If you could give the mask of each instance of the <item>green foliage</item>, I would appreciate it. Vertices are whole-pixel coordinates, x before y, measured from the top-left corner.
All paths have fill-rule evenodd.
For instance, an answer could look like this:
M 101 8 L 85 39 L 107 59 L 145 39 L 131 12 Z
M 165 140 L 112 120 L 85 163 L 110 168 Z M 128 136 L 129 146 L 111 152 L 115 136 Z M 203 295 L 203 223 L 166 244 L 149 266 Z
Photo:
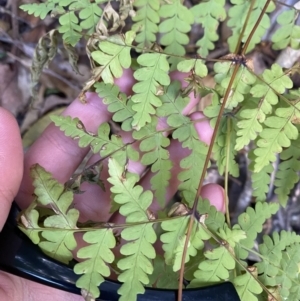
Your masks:
M 154 285 L 158 288 L 171 289 L 176 289 L 178 286 L 178 273 L 173 271 L 172 266 L 170 265 L 166 265 L 162 256 L 159 255 L 158 254 L 154 260 L 154 271 L 152 275 L 150 277 L 150 283 L 148 284 Z
M 195 18 L 195 23 L 199 24 L 203 27 L 204 31 L 203 37 L 198 40 L 196 44 L 199 48 L 197 51 L 201 57 L 207 57 L 209 51 L 215 48 L 214 42 L 218 40 L 219 36 L 217 30 L 220 21 L 224 21 L 226 18 L 226 12 L 224 7 L 225 5 L 225 0 L 211 0 L 213 1 L 208 1 L 200 3 L 192 7 L 191 10 Z
M 24 231 L 33 241 L 34 243 L 38 243 L 39 247 L 49 256 L 64 263 L 68 263 L 73 257 L 71 251 L 75 249 L 77 245 L 74 236 L 73 230 L 77 228 L 76 224 L 79 217 L 79 210 L 70 207 L 73 200 L 73 192 L 65 190 L 64 186 L 56 181 L 49 172 L 45 171 L 42 167 L 37 164 L 31 167 L 31 176 L 33 179 L 33 184 L 35 188 L 34 193 L 36 197 L 36 204 L 39 205 L 48 206 L 52 209 L 53 214 L 45 218 L 43 222 L 43 229 L 38 225 L 37 221 L 39 213 L 35 210 L 24 214 L 23 219 L 26 218 L 26 224 L 29 229 L 35 227 L 35 230 L 29 230 L 28 234 Z M 41 237 L 38 237 L 40 230 L 41 232 Z M 59 229 L 59 231 L 52 230 L 54 229 Z
M 110 270 L 106 263 L 112 263 L 114 260 L 114 255 L 110 249 L 115 248 L 116 241 L 112 231 L 112 229 L 102 229 L 100 230 L 86 232 L 83 237 L 84 241 L 88 243 L 89 245 L 80 249 L 77 253 L 78 258 L 85 259 L 87 260 L 80 262 L 75 265 L 74 270 L 75 274 L 83 274 L 76 282 L 76 286 L 89 292 L 90 297 L 94 298 L 98 298 L 100 294 L 98 286 L 105 280 L 103 277 L 110 277 Z
M 154 174 L 151 179 L 151 188 L 154 190 L 155 196 L 160 206 L 160 207 L 164 208 L 166 204 L 166 190 L 169 184 L 169 181 L 171 177 L 171 173 L 170 171 L 173 165 L 169 158 L 169 153 L 166 148 L 170 145 L 170 140 L 164 136 L 163 132 L 157 132 L 156 128 L 157 126 L 157 120 L 153 118 L 151 123 L 144 127 L 139 131 L 135 131 L 133 134 L 133 138 L 137 140 L 143 140 L 139 146 L 141 151 L 144 153 L 141 159 L 141 163 L 146 166 L 151 164 L 151 170 Z
M 267 0 L 255 1 L 254 4 L 250 1 L 246 0 L 231 0 L 231 2 L 235 4 L 230 8 L 228 13 L 229 17 L 228 26 L 232 28 L 232 34 L 228 40 L 229 48 L 231 52 L 234 52 L 244 24 L 246 20 L 247 15 L 250 8 L 252 10 L 250 16 L 241 40 L 244 44 L 251 31 L 256 23 L 259 16 Z M 257 28 L 253 36 L 247 49 L 248 52 L 252 50 L 261 40 L 266 31 L 270 26 L 270 19 L 267 13 L 272 12 L 275 8 L 275 4 L 271 1 L 268 6 L 267 10 Z M 251 7 L 252 3 L 254 5 Z
M 102 82 L 98 83 L 95 83 L 94 87 L 95 87 L 98 94 L 103 100 L 104 104 L 108 105 L 108 111 L 114 113 L 112 119 L 116 122 L 122 122 L 122 130 L 128 131 L 132 130 L 132 123 L 134 112 L 132 109 L 132 100 L 127 98 L 125 94 L 120 92 L 118 86 L 110 84 L 106 84 Z
M 240 241 L 238 248 L 242 248 L 245 247 L 245 249 L 240 249 L 239 258 L 243 259 L 247 258 L 248 254 L 248 250 L 252 248 L 254 244 L 255 239 L 258 233 L 261 233 L 263 225 L 267 219 L 271 217 L 271 215 L 277 213 L 279 206 L 275 203 L 268 203 L 256 202 L 255 210 L 249 206 L 246 211 L 246 212 L 241 214 L 238 219 L 238 223 L 241 229 L 247 233 L 247 237 Z
M 75 46 L 78 42 L 83 34 L 84 29 L 88 33 L 92 33 L 95 29 L 98 22 L 102 14 L 102 10 L 99 5 L 99 3 L 106 2 L 106 0 L 96 0 L 94 4 L 88 0 L 67 0 L 63 1 L 53 0 L 48 0 L 47 2 L 41 3 L 24 4 L 19 7 L 38 18 L 44 19 L 50 12 L 52 16 L 60 15 L 59 20 L 60 25 L 59 30 L 60 33 L 63 33 L 63 39 L 69 44 Z M 78 12 L 78 18 L 75 11 Z
M 133 118 L 132 126 L 138 130 L 151 121 L 151 115 L 155 114 L 155 107 L 161 106 L 161 101 L 158 96 L 165 85 L 167 87 L 170 83 L 170 78 L 168 74 L 169 66 L 166 55 L 157 53 L 146 53 L 140 55 L 137 61 L 141 68 L 134 72 L 134 78 L 138 81 L 132 88 L 135 93 L 132 97 L 133 104 L 132 109 L 136 112 Z
M 189 222 L 190 216 L 185 216 L 180 218 L 175 218 L 161 223 L 161 227 L 166 232 L 162 234 L 160 239 L 163 243 L 163 249 L 165 252 L 165 259 L 167 265 L 172 265 L 175 272 L 179 270 L 181 265 L 184 246 L 187 237 L 186 236 L 187 226 Z M 191 256 L 197 256 L 197 250 L 202 250 L 204 246 L 204 240 L 207 240 L 211 237 L 209 233 L 205 230 L 201 224 L 195 222 L 192 229 L 190 238 L 189 242 L 189 246 L 187 254 L 185 258 L 185 263 L 189 262 Z
M 155 258 L 156 254 L 153 244 L 156 240 L 156 235 L 154 230 L 152 224 L 148 223 L 143 224 L 126 228 L 121 232 L 121 236 L 127 243 L 122 246 L 119 252 L 126 256 L 118 261 L 118 268 L 124 271 L 119 275 L 118 280 L 123 283 L 118 292 L 121 295 L 120 300 L 136 300 L 137 294 L 145 292 L 143 285 L 149 284 L 149 276 L 153 271 L 153 266 L 150 260 Z M 142 187 L 136 184 L 139 179 L 136 175 L 128 172 L 124 176 L 124 169 L 113 159 L 109 159 L 109 170 L 110 178 L 107 180 L 112 184 L 111 191 L 115 194 L 114 201 L 122 206 L 118 209 L 122 215 L 126 217 L 126 222 L 145 222 L 149 221 L 147 210 L 151 203 L 153 195 L 150 191 L 143 191 Z
M 273 49 L 277 50 L 280 49 L 284 49 L 289 46 L 290 46 L 294 49 L 299 49 L 299 42 L 298 38 L 300 33 L 300 26 L 295 24 L 294 24 L 298 17 L 298 13 L 296 9 L 289 9 L 291 10 L 286 10 L 281 12 L 280 14 L 277 18 L 277 22 L 280 26 L 281 25 L 273 35 L 272 38 L 273 45 Z
M 41 18 L 58 16 L 58 29 L 50 32 L 40 40 L 35 52 L 32 69 L 33 94 L 37 95 L 37 84 L 42 71 L 54 57 L 60 46 L 59 33 L 75 71 L 77 63 L 77 55 L 74 47 L 83 36 L 88 38 L 86 50 L 91 64 L 92 77 L 85 85 L 79 99 L 85 101 L 84 92 L 91 90 L 96 92 L 111 114 L 99 127 L 97 133 L 91 133 L 78 118 L 60 116 L 52 117 L 53 122 L 70 138 L 78 141 L 79 147 L 88 148 L 101 157 L 91 182 L 98 182 L 103 158 L 108 160 L 111 207 L 126 219 L 122 225 L 104 221 L 78 222 L 79 214 L 73 203 L 74 180 L 64 186 L 39 166 L 33 166 L 32 173 L 35 190 L 35 200 L 18 218 L 20 229 L 48 255 L 67 264 L 76 255 L 75 273 L 79 275 L 76 285 L 81 288 L 86 300 L 94 300 L 100 296 L 99 286 L 113 269 L 122 284 L 118 292 L 121 300 L 137 300 L 137 295 L 145 293 L 145 286 L 160 288 L 178 288 L 180 276 L 189 281 L 191 288 L 229 280 L 233 282 L 242 301 L 271 299 L 296 301 L 300 299 L 298 268 L 300 264 L 300 236 L 286 231 L 265 236 L 257 248 L 257 238 L 267 220 L 279 210 L 279 204 L 286 206 L 291 191 L 299 179 L 299 125 L 300 115 L 299 90 L 293 90 L 293 75 L 300 72 L 298 64 L 285 70 L 276 63 L 257 75 L 250 56 L 244 56 L 270 36 L 273 49 L 299 48 L 300 32 L 296 21 L 299 13 L 296 7 L 285 6 L 284 10 L 277 1 L 231 0 L 231 6 L 227 9 L 225 0 L 192 1 L 190 9 L 182 0 L 119 0 L 117 6 L 106 0 L 48 0 L 41 3 L 23 4 L 21 9 Z M 230 212 L 226 212 L 226 217 L 206 200 L 198 199 L 199 183 L 205 176 L 212 160 L 227 185 L 228 173 L 234 178 L 238 177 L 239 167 L 235 160 L 241 153 L 246 154 L 250 171 L 254 209 L 249 207 L 239 216 L 237 224 L 230 226 Z M 224 43 L 223 30 L 227 26 L 232 29 L 228 38 L 229 54 L 217 59 L 212 49 Z M 203 104 L 205 117 L 193 121 L 187 114 L 210 93 L 212 102 Z M 201 140 L 195 126 L 206 128 L 208 121 L 214 130 L 211 148 Z M 281 10 L 277 19 L 278 29 L 271 35 L 265 31 L 270 27 L 269 13 Z M 131 160 L 139 160 L 146 173 L 137 174 L 128 172 L 127 165 L 131 166 Z M 123 69 L 133 69 L 135 82 L 130 93 L 126 82 Z M 179 162 L 171 161 L 169 151 L 171 143 L 182 146 L 177 155 Z M 171 79 L 173 70 L 185 73 L 185 85 Z M 170 185 L 178 185 L 180 201 L 170 200 Z M 78 247 L 73 235 L 78 232 L 83 232 L 84 247 Z M 165 258 L 158 255 L 153 246 L 159 236 Z M 80 175 L 76 185 L 89 180 L 87 167 Z M 265 202 L 274 187 L 279 202 Z M 247 265 L 252 252 L 261 260 L 252 266 Z M 120 127 L 126 133 L 127 144 L 122 141 Z M 118 252 L 116 243 L 121 236 L 122 243 Z M 216 82 L 213 88 L 206 83 L 212 79 Z M 104 172 L 101 176 L 107 172 L 107 164 L 103 163 Z M 194 94 L 193 106 L 190 100 L 190 93 Z M 127 24 L 128 15 L 132 18 L 132 24 Z M 229 187 L 225 187 L 224 198 L 228 193 Z M 159 204 L 163 211 L 156 212 Z M 174 170 L 178 179 L 171 176 Z M 222 21 L 222 30 L 218 29 Z
M 97 80 L 101 78 L 105 83 L 109 83 L 113 84 L 115 78 L 120 78 L 123 73 L 123 68 L 127 69 L 131 66 L 130 46 L 135 36 L 134 32 L 128 31 L 124 37 L 120 35 L 115 35 L 111 37 L 106 40 L 99 43 L 99 50 L 93 51 L 91 54 L 92 59 L 98 64 L 100 65 L 96 70 L 96 74 Z
M 132 30 L 139 33 L 136 36 L 135 40 L 138 44 L 137 46 L 140 50 L 145 49 L 149 49 L 156 40 L 156 35 L 158 31 L 158 25 L 160 18 L 158 12 L 160 8 L 160 0 L 138 0 L 134 2 L 134 6 L 137 7 L 136 15 L 132 18 L 135 23 L 132 27 Z
M 120 136 L 116 135 L 112 135 L 109 138 L 110 132 L 110 127 L 108 123 L 103 123 L 99 126 L 97 135 L 88 132 L 85 128 L 82 122 L 77 118 L 72 119 L 70 116 L 52 116 L 51 118 L 54 123 L 68 136 L 74 139 L 78 139 L 78 143 L 80 147 L 91 146 L 93 153 L 100 153 L 101 157 L 106 157 L 111 155 L 124 165 L 128 158 L 136 159 L 137 155 L 136 151 L 131 148 L 130 145 L 124 145 L 124 144 Z
M 274 183 L 276 187 L 275 192 L 278 196 L 280 203 L 284 206 L 286 205 L 290 191 L 299 180 L 299 176 L 298 173 L 300 169 L 299 154 L 299 144 L 300 140 L 298 136 L 297 140 L 292 141 L 290 147 L 283 150 L 280 155 L 281 162 L 279 165 L 278 169 Z
M 251 267 L 251 270 L 235 278 L 233 282 L 241 300 L 257 301 L 259 299 L 255 296 L 262 292 L 262 288 L 256 279 L 257 275 L 256 270 L 251 271 L 252 269 Z
M 187 33 L 191 30 L 191 26 L 194 21 L 194 17 L 190 10 L 182 4 L 182 1 L 178 0 L 172 0 L 166 3 L 160 7 L 159 12 L 159 16 L 164 19 L 159 25 L 159 31 L 162 35 L 160 42 L 163 46 L 166 46 L 164 50 L 165 54 L 172 54 L 178 56 L 183 56 L 186 52 L 184 46 L 188 44 L 189 40 Z M 174 56 L 170 56 L 169 61 L 171 64 L 171 70 L 176 69 L 177 63 L 181 60 Z
M 191 282 L 190 287 L 197 287 L 203 283 L 213 283 L 221 281 L 219 279 L 226 280 L 229 278 L 229 271 L 234 269 L 235 265 L 235 261 L 231 255 L 225 247 L 220 246 L 220 247 L 205 252 L 204 255 L 206 258 L 206 260 L 201 262 L 198 267 L 198 270 L 194 273 L 195 279 Z
M 232 109 L 234 108 L 245 99 L 245 95 L 246 95 L 250 92 L 251 86 L 256 82 L 256 78 L 248 69 L 243 66 L 241 66 L 238 71 L 233 83 L 228 99 L 226 103 L 226 109 Z M 228 86 L 233 72 L 232 63 L 228 62 L 217 62 L 214 66 L 214 70 L 216 73 L 215 77 L 215 81 L 219 84 L 216 88 L 220 95 L 224 96 L 226 90 Z

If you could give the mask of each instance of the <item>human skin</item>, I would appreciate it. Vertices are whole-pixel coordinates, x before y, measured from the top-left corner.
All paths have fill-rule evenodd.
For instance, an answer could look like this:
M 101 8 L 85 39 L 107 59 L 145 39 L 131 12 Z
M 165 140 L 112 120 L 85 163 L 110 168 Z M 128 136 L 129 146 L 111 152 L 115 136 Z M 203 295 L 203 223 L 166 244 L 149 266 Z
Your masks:
M 51 173 L 56 179 L 62 183 L 66 182 L 74 172 L 89 150 L 88 148 L 83 149 L 78 147 L 77 141 L 67 137 L 56 127 L 52 123 L 24 156 L 17 122 L 11 114 L 2 108 L 0 108 L 0 227 L 1 231 L 7 217 L 12 202 L 15 198 L 22 209 L 29 205 L 32 199 L 33 188 L 29 173 L 29 169 L 32 164 L 38 163 Z M 0 300 L 13 301 L 78 301 L 82 301 L 82 297 L 49 287 L 0 271 Z M 105 180 L 106 193 L 95 185 L 83 184 L 82 190 L 88 190 L 83 194 L 75 196 L 74 205 L 81 212 L 80 216 L 81 220 L 109 220 L 115 222 L 123 219 L 118 215 L 111 216 L 109 212 L 110 206 L 109 183 Z M 109 120 L 111 116 L 102 102 L 95 94 L 91 93 L 87 95 L 87 103 L 83 104 L 77 98 L 62 114 L 80 118 L 88 131 L 95 132 L 100 124 Z M 166 196 L 167 201 L 171 199 L 178 187 L 177 175 L 180 170 L 178 163 L 185 153 L 178 142 L 172 141 L 169 150 L 174 166 L 170 183 Z M 202 197 L 208 198 L 219 210 L 224 211 L 224 190 L 219 186 L 212 183 L 203 187 L 201 191 Z M 204 142 L 209 143 L 212 135 L 212 131 L 207 120 L 194 124 L 199 136 Z M 133 81 L 130 71 L 126 76 L 116 81 L 123 92 L 130 94 Z M 138 163 L 131 162 L 127 168 L 142 175 L 145 167 Z M 147 190 L 150 186 L 150 174 L 145 174 L 140 184 Z M 187 115 L 197 100 L 192 98 L 189 106 L 184 113 Z M 195 120 L 201 118 L 201 113 L 193 113 L 191 118 Z M 127 142 L 131 135 L 123 133 L 123 140 Z M 90 163 L 99 159 L 99 155 L 95 155 L 90 159 Z M 104 170 L 101 176 L 107 179 L 107 171 L 104 165 Z M 155 202 L 151 209 L 155 212 L 159 208 Z M 173 76 L 182 81 L 183 76 L 178 74 Z

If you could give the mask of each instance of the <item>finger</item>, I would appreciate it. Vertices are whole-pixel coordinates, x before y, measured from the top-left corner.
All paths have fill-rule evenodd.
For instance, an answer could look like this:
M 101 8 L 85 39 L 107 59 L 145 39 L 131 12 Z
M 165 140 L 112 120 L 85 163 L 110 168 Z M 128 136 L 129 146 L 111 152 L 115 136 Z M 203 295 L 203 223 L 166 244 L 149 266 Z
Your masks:
M 44 132 L 40 138 L 36 141 L 25 155 L 24 172 L 22 183 L 17 198 L 18 203 L 21 207 L 25 207 L 29 203 L 33 192 L 32 181 L 30 177 L 30 168 L 33 164 L 38 163 L 48 171 L 52 173 L 57 180 L 63 183 L 67 181 L 76 169 L 86 155 L 90 148 L 80 148 L 77 141 L 65 136 L 65 134 L 57 127 L 52 123 Z M 77 99 L 63 112 L 63 116 L 79 117 L 86 127 L 87 131 L 95 132 L 100 124 L 109 120 L 110 120 L 111 115 L 106 109 L 106 107 L 98 96 L 94 93 L 87 93 L 87 102 L 85 105 Z
M 9 112 L 2 108 L 0 108 L 0 232 L 5 222 L 13 200 L 17 193 L 22 178 L 23 170 L 23 151 L 19 128 L 15 119 Z
M 48 301 L 81 301 L 83 300 L 82 296 L 77 295 L 73 294 L 60 290 L 56 289 L 34 282 L 0 271 L 0 300 L 11 301 L 41 301 L 39 300 Z

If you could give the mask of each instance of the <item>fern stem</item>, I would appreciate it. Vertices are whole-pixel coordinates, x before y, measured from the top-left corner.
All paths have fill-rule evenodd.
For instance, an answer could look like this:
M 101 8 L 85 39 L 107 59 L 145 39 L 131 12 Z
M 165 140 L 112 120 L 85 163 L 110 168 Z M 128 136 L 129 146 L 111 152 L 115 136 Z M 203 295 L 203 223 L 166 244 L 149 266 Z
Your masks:
M 229 206 L 228 189 L 228 185 L 229 173 L 228 169 L 229 165 L 230 147 L 230 139 L 231 125 L 230 118 L 227 118 L 227 126 L 226 145 L 226 157 L 225 176 L 225 197 L 224 195 L 225 201 L 225 208 L 226 220 L 229 227 L 231 228 L 231 224 L 229 212 Z
M 216 137 L 221 120 L 225 107 L 226 103 L 231 91 L 232 86 L 240 65 L 236 64 L 233 71 L 232 76 L 229 83 L 225 93 L 223 102 L 220 108 L 219 114 L 217 118 L 214 130 L 212 137 L 203 167 L 203 169 L 199 183 L 194 202 L 191 212 L 191 218 L 188 226 L 186 238 L 183 251 L 181 263 L 179 280 L 178 297 L 178 301 L 182 300 L 183 281 L 185 260 L 187 252 L 188 243 L 190 239 L 191 232 L 196 211 L 197 211 L 198 202 L 205 176 L 208 166 Z
M 184 270 L 185 260 L 188 248 L 188 244 L 193 226 L 194 220 L 194 215 L 193 213 L 190 217 L 190 218 L 186 235 L 186 238 L 184 246 L 183 251 L 181 262 L 180 273 L 178 291 L 178 301 L 182 301 L 183 282 Z
M 272 0 L 267 0 L 260 14 L 258 19 L 255 24 L 248 37 L 242 50 L 241 55 L 245 55 L 245 54 L 254 34 L 262 19 L 271 1 Z
M 235 51 L 236 55 L 237 54 L 239 53 L 241 44 L 244 34 L 245 31 L 249 20 L 251 15 L 254 4 L 256 0 L 252 0 L 244 23 L 240 34 L 237 43 Z

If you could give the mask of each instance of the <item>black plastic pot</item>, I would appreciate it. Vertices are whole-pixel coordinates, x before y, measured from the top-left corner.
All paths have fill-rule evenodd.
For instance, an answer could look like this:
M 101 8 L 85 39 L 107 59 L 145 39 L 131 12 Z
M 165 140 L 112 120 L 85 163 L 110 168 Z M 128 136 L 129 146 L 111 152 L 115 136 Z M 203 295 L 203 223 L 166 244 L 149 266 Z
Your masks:
M 42 284 L 67 291 L 76 294 L 80 294 L 80 290 L 75 285 L 78 275 L 74 274 L 71 266 L 65 265 L 50 258 L 40 251 L 40 249 L 29 240 L 16 226 L 16 217 L 19 211 L 15 202 L 12 207 L 6 223 L 0 235 L 0 269 L 5 271 Z M 183 301 L 238 301 L 240 300 L 231 282 L 227 282 L 222 284 L 197 289 L 183 290 Z M 146 288 L 145 294 L 137 296 L 139 301 L 177 301 L 177 290 L 156 289 Z M 119 298 L 117 291 L 120 286 L 118 282 L 107 280 L 100 285 L 101 293 L 101 300 L 110 301 L 117 301 Z

